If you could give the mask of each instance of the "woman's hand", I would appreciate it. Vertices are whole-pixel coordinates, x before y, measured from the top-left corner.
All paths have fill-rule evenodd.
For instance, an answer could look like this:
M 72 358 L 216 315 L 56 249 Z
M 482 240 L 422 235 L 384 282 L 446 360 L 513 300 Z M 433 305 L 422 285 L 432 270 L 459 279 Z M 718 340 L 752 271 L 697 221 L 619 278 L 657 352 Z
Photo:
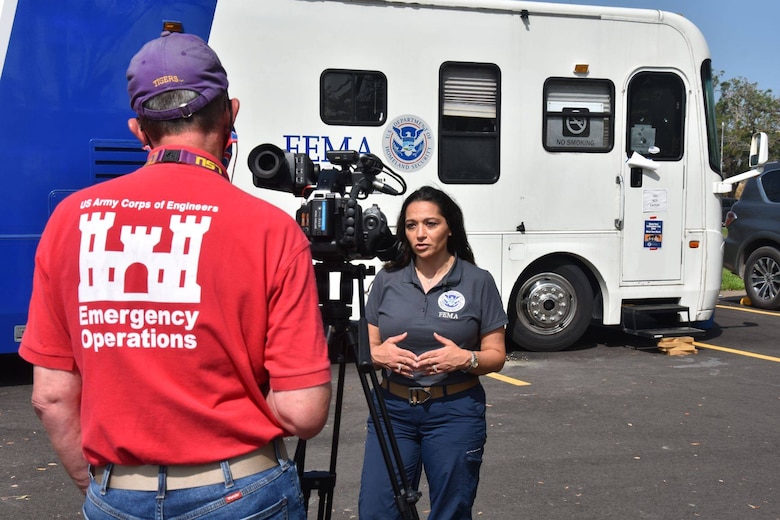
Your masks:
M 470 369 L 472 352 L 473 351 L 461 348 L 451 340 L 437 333 L 433 333 L 434 338 L 442 345 L 440 348 L 423 353 L 417 359 L 418 369 L 428 375 Z M 476 351 L 479 363 L 477 368 L 468 372 L 472 374 L 479 375 L 500 371 L 504 364 L 506 356 L 504 343 L 505 329 L 501 327 L 482 335 L 480 343 L 480 349 Z
M 385 341 L 381 341 L 377 327 L 369 325 L 369 336 L 371 347 L 371 356 L 375 367 L 382 367 L 401 375 L 408 377 L 412 377 L 412 373 L 417 369 L 417 358 L 413 352 L 398 346 L 407 336 L 407 332 L 394 336 L 388 337 Z
M 418 370 L 422 370 L 426 375 L 430 375 L 443 373 L 466 369 L 470 365 L 471 355 L 471 351 L 461 348 L 451 340 L 439 334 L 434 332 L 433 337 L 441 344 L 440 348 L 423 353 L 418 358 Z

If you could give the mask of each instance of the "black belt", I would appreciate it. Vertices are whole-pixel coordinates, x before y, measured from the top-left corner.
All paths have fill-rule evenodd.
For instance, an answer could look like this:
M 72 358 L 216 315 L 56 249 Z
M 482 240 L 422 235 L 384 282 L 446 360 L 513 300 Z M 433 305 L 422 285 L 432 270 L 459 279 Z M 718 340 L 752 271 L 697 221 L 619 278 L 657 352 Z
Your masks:
M 476 377 L 465 382 L 446 385 L 430 386 L 426 387 L 418 386 L 410 386 L 386 380 L 381 381 L 380 386 L 395 396 L 403 398 L 408 400 L 409 404 L 415 405 L 424 403 L 431 399 L 436 399 L 456 394 L 471 389 L 479 384 L 479 379 Z

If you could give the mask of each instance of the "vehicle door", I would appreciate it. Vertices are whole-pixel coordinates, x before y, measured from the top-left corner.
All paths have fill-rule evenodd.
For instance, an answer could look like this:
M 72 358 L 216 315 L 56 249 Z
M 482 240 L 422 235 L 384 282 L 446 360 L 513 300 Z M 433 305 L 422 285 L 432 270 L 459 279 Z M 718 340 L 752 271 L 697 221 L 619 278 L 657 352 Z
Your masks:
M 624 197 L 622 231 L 622 282 L 626 284 L 659 281 L 680 281 L 682 274 L 682 253 L 684 218 L 686 162 L 685 157 L 686 90 L 684 80 L 677 73 L 665 71 L 640 71 L 631 78 L 627 90 L 627 113 L 626 158 L 636 152 L 653 161 L 652 168 L 633 168 L 627 164 L 623 165 L 622 184 Z

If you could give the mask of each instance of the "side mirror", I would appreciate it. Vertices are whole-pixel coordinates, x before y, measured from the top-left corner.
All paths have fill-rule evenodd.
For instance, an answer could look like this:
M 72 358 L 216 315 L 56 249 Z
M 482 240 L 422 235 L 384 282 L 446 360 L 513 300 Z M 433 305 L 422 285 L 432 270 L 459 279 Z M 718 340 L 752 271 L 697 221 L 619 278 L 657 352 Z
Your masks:
M 749 159 L 749 166 L 751 169 L 764 165 L 768 160 L 768 138 L 765 132 L 757 132 L 752 135 Z
M 749 159 L 749 164 L 750 170 L 713 184 L 713 192 L 722 194 L 730 192 L 734 184 L 758 175 L 762 173 L 763 167 L 768 160 L 768 139 L 766 133 L 762 132 L 757 132 L 752 135 Z

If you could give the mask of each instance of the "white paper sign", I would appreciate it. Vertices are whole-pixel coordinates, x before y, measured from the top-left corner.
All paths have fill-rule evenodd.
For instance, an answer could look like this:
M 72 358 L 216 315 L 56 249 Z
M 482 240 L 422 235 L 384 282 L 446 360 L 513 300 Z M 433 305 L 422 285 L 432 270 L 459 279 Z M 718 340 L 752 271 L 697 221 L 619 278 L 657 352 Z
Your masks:
M 652 190 L 643 190 L 643 212 L 647 213 L 668 211 L 668 189 L 654 189 Z

